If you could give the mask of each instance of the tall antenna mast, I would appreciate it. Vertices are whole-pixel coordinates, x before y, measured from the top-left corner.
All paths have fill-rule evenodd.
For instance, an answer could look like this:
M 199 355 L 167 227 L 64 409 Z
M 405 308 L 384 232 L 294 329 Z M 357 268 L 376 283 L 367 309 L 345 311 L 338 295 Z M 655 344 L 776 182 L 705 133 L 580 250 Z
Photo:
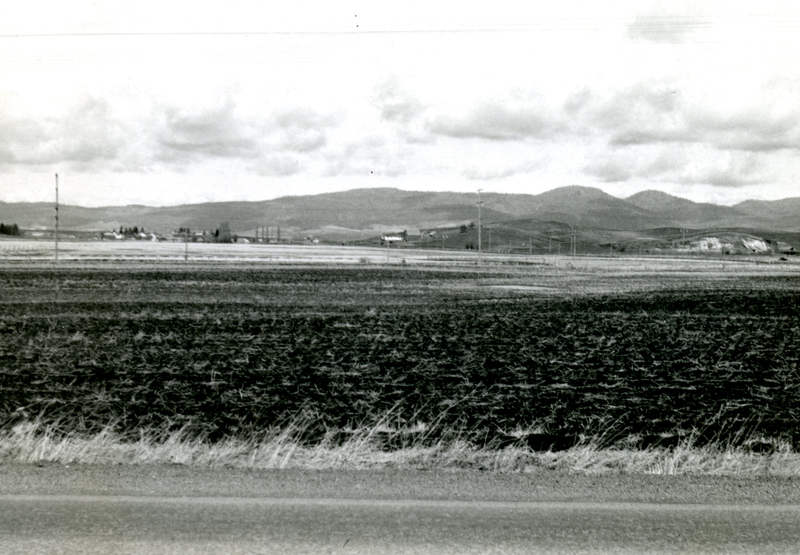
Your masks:
M 56 194 L 55 215 L 55 261 L 58 262 L 58 246 L 59 224 L 59 220 L 58 213 L 59 209 L 58 190 L 58 175 L 56 172 L 55 177 L 55 190 Z
M 481 210 L 483 205 L 483 201 L 481 199 L 481 193 L 482 189 L 478 189 L 478 199 L 477 203 L 478 209 L 478 264 L 481 265 L 482 263 L 481 255 L 482 251 L 482 223 Z

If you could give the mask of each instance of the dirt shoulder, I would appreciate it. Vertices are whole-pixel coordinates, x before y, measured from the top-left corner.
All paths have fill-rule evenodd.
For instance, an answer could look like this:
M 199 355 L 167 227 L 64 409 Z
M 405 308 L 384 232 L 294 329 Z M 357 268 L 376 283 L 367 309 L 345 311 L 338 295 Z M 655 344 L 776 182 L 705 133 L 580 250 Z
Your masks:
M 464 500 L 503 501 L 687 503 L 754 504 L 800 504 L 800 478 L 766 477 L 739 478 L 706 476 L 586 475 L 549 471 L 526 474 L 509 474 L 469 471 L 267 470 L 218 469 L 160 465 L 125 466 L 0 464 L 0 495 L 85 495 L 195 497 L 258 497 L 281 498 Z

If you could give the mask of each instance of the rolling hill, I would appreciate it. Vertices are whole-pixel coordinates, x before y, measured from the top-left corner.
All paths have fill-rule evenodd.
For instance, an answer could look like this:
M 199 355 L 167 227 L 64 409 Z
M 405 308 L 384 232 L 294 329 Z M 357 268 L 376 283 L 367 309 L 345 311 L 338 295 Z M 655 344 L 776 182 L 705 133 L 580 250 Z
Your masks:
M 446 228 L 477 221 L 477 195 L 469 193 L 405 191 L 391 188 L 376 189 L 361 189 L 307 196 L 291 196 L 256 202 L 221 202 L 162 207 L 151 207 L 136 205 L 92 208 L 62 205 L 59 212 L 61 228 L 79 231 L 99 231 L 136 226 L 166 234 L 180 227 L 195 229 L 213 229 L 228 221 L 232 231 L 242 234 L 251 233 L 260 226 L 279 226 L 284 230 L 296 233 L 334 229 L 345 235 L 384 230 Z M 486 193 L 481 196 L 483 221 L 488 225 L 517 220 L 526 221 L 529 228 L 535 222 L 551 222 L 601 230 L 631 231 L 661 228 L 691 229 L 740 228 L 790 232 L 800 232 L 800 197 L 776 201 L 747 201 L 730 207 L 690 201 L 656 191 L 644 191 L 624 199 L 615 197 L 595 188 L 579 186 L 566 186 L 535 195 Z M 17 223 L 22 229 L 52 229 L 54 211 L 51 203 L 0 203 L 0 223 Z
M 716 227 L 722 225 L 744 225 L 750 222 L 748 215 L 734 208 L 707 203 L 696 203 L 689 200 L 673 196 L 659 191 L 647 190 L 633 195 L 624 199 L 628 202 L 675 225 L 689 227 Z

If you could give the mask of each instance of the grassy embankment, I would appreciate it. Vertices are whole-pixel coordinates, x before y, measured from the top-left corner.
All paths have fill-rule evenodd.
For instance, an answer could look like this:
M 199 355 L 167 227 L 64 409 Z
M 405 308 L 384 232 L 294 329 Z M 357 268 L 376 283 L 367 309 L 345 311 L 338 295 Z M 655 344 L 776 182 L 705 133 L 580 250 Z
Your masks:
M 467 468 L 532 472 L 546 467 L 591 472 L 754 474 L 800 475 L 800 376 L 798 372 L 798 283 L 794 275 L 763 269 L 720 273 L 580 270 L 544 265 L 519 269 L 429 270 L 417 268 L 334 267 L 232 270 L 226 267 L 77 269 L 7 269 L 2 271 L 4 312 L 0 319 L 0 460 L 105 463 L 170 463 L 256 467 L 359 467 Z

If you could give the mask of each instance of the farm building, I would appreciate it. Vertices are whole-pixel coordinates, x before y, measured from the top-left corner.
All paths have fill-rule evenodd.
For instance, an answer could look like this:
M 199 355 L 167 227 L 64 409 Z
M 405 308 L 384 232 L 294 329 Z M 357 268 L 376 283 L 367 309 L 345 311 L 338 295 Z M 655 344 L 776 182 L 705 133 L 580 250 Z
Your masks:
M 381 236 L 381 242 L 384 243 L 405 242 L 407 239 L 407 233 L 405 230 L 399 233 L 388 233 Z

